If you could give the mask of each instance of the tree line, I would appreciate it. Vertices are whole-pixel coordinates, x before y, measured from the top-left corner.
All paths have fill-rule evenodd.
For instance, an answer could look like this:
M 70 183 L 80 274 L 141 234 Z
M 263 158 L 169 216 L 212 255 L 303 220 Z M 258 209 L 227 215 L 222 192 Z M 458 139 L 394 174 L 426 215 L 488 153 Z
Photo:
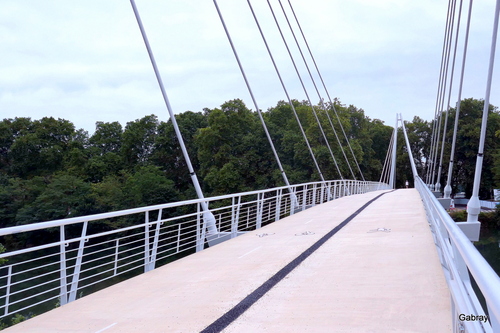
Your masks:
M 25 118 L 4 119 L 0 124 L 0 227 L 4 227 L 189 199 L 196 197 L 184 159 L 171 122 L 159 121 L 156 115 L 147 115 L 140 119 L 128 122 L 124 128 L 119 122 L 96 122 L 95 132 L 90 135 L 67 120 L 48 117 L 36 120 Z M 261 189 L 284 185 L 257 113 L 249 108 L 239 99 L 233 99 L 214 109 L 205 108 L 202 112 L 187 111 L 175 116 L 205 194 L 209 196 Z M 347 146 L 331 104 L 326 111 L 315 108 L 344 178 L 353 178 L 325 112 L 328 112 L 356 177 L 361 179 L 350 149 L 352 149 L 366 180 L 379 180 L 393 128 L 378 120 L 367 117 L 363 110 L 352 105 L 343 105 L 336 99 L 334 107 L 352 147 Z M 320 179 L 289 104 L 282 101 L 262 113 L 284 168 L 292 184 L 315 181 Z M 471 192 L 484 101 L 470 98 L 462 101 L 452 186 L 454 193 L 464 191 L 468 197 Z M 492 189 L 500 186 L 500 114 L 497 107 L 490 106 L 481 190 L 481 199 L 492 198 Z M 312 111 L 307 102 L 294 100 L 293 103 L 325 179 L 340 179 L 339 175 L 334 165 Z M 429 166 L 431 137 L 434 121 L 425 121 L 417 116 L 406 124 L 412 151 L 420 175 L 425 175 Z M 398 143 L 396 186 L 403 187 L 406 180 L 412 181 L 406 145 L 400 128 Z M 446 133 L 441 185 L 445 188 L 455 111 L 451 108 Z
M 476 159 L 478 150 L 484 101 L 472 98 L 468 98 L 461 101 L 452 179 L 452 193 L 464 192 L 469 199 L 472 193 Z M 496 106 L 490 105 L 489 109 L 481 183 L 479 195 L 482 200 L 493 199 L 493 189 L 500 187 L 500 112 Z M 430 165 L 430 156 L 432 132 L 436 121 L 426 121 L 417 116 L 412 121 L 405 123 L 413 155 L 419 175 L 425 180 L 425 176 Z M 444 148 L 442 168 L 440 182 L 442 191 L 446 184 L 450 157 L 456 112 L 456 108 L 450 108 L 449 117 L 446 128 L 444 128 L 444 117 L 441 123 L 441 139 L 442 141 L 444 131 Z M 408 160 L 408 154 L 401 128 L 398 134 L 397 175 L 398 185 L 407 178 L 411 183 L 413 178 Z M 441 141 L 439 141 L 439 152 L 441 151 Z M 439 164 L 440 157 L 438 153 L 437 163 Z M 437 176 L 433 182 L 437 183 Z M 444 110 L 441 115 L 445 117 Z M 436 166 L 436 175 L 438 170 Z
M 0 227 L 5 227 L 189 199 L 196 197 L 184 159 L 171 122 L 159 121 L 156 115 L 148 115 L 143 118 L 128 122 L 124 128 L 119 122 L 96 122 L 95 132 L 91 135 L 82 129 L 77 129 L 69 120 L 46 117 L 36 120 L 25 118 L 4 119 L 0 124 Z M 205 108 L 202 112 L 187 111 L 175 116 L 205 194 L 209 196 L 261 189 L 284 185 L 257 113 L 249 108 L 239 99 L 233 99 L 214 109 Z M 367 117 L 362 109 L 335 101 L 335 108 L 365 178 L 378 181 L 392 130 L 381 121 Z M 282 101 L 262 113 L 291 184 L 320 180 L 289 104 Z M 333 163 L 308 102 L 294 100 L 293 104 L 304 128 L 325 179 L 340 179 L 339 175 Z M 326 111 L 315 108 L 344 178 L 353 179 L 325 112 L 329 113 L 356 177 L 361 178 L 333 110 L 333 104 Z

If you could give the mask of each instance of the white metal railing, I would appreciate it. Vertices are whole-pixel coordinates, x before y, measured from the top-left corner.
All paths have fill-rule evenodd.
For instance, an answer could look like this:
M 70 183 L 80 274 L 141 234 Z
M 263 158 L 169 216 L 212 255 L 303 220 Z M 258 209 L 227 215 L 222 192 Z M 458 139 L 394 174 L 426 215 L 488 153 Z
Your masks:
M 415 180 L 415 185 L 422 198 L 440 257 L 441 262 L 450 291 L 452 299 L 452 313 L 454 332 L 500 332 L 500 278 L 477 250 L 472 243 L 453 220 L 422 180 L 417 176 Z M 460 315 L 485 315 L 486 311 L 482 307 L 474 290 L 471 283 L 471 276 L 473 277 L 485 300 L 489 317 L 488 322 L 460 320 Z
M 400 116 L 416 189 L 419 191 L 422 200 L 426 211 L 427 218 L 432 230 L 434 239 L 439 255 L 451 296 L 453 332 L 457 333 L 470 332 L 478 332 L 495 333 L 500 332 L 500 278 L 450 216 L 418 175 L 403 120 Z M 471 283 L 471 275 L 485 300 L 486 309 L 483 308 Z M 477 320 L 476 316 L 485 316 L 488 315 L 488 321 Z
M 388 188 L 386 183 L 347 180 L 316 182 L 282 187 L 158 205 L 113 212 L 24 225 L 0 229 L 0 242 L 6 245 L 7 251 L 0 256 L 8 261 L 0 266 L 0 318 L 20 313 L 27 314 L 39 314 L 130 277 L 148 271 L 181 257 L 204 249 L 207 245 L 233 238 L 244 232 L 257 229 L 294 213 L 339 197 Z M 207 202 L 216 220 L 217 234 L 208 234 L 204 228 L 202 202 Z M 26 239 L 32 243 L 26 245 Z

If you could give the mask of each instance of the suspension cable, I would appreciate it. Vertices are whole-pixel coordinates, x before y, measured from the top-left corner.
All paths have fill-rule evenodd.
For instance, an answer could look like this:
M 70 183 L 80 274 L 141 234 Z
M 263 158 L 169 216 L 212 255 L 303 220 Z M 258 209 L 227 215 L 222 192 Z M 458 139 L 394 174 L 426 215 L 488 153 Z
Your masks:
M 460 23 L 462 16 L 462 8 L 463 0 L 460 0 L 460 3 L 458 11 L 457 22 L 457 31 L 455 35 L 455 44 L 453 52 L 453 59 L 451 65 L 450 83 L 450 87 L 448 93 L 448 98 L 446 106 L 446 111 L 444 123 L 443 138 L 441 145 L 441 156 L 439 160 L 439 170 L 437 176 L 437 180 L 436 184 L 441 184 L 441 171 L 443 167 L 444 144 L 446 136 L 446 130 L 448 127 L 448 120 L 450 108 L 451 94 L 453 87 L 453 79 L 455 72 L 455 62 L 457 57 L 458 39 L 460 32 Z
M 265 45 L 274 67 L 278 77 L 289 103 L 297 122 L 301 132 L 315 165 L 320 177 L 322 181 L 326 181 L 325 180 L 315 157 L 302 125 L 299 117 L 291 99 L 288 92 L 275 61 L 266 39 L 261 28 L 252 6 L 250 0 L 246 0 L 249 6 L 255 21 L 260 33 Z
M 338 172 L 340 179 L 344 179 L 340 170 L 337 162 L 324 132 L 319 119 L 317 115 L 316 111 L 312 103 L 306 88 L 299 72 L 296 64 L 287 42 L 284 36 L 278 21 L 271 4 L 269 0 L 267 0 L 270 9 L 276 24 L 289 55 L 302 87 L 307 98 L 313 114 L 317 122 L 322 135 Z
M 197 177 L 193 167 L 181 133 L 164 87 L 162 79 L 160 74 L 150 45 L 137 8 L 134 0 L 130 0 L 131 5 L 148 53 L 155 74 L 167 109 L 178 140 L 185 160 L 188 167 L 189 173 L 196 192 L 199 199 L 205 199 Z M 201 205 L 203 211 L 204 227 L 203 229 L 208 228 L 208 233 L 215 234 L 218 232 L 215 222 L 215 218 L 208 208 L 208 203 L 202 200 Z
M 294 196 L 292 189 L 290 188 L 290 184 L 286 174 L 283 168 L 273 142 L 269 133 L 260 109 L 258 105 L 248 80 L 231 37 L 219 7 L 216 0 L 213 1 L 227 37 L 240 70 L 252 100 L 256 109 L 262 125 L 272 150 L 279 169 L 282 175 L 284 181 L 291 195 Z
M 439 103 L 436 111 L 439 116 L 439 120 L 437 124 L 437 134 L 435 142 L 435 150 L 433 167 L 432 174 L 432 186 L 435 186 L 434 183 L 436 175 L 435 171 L 438 164 L 438 160 L 437 158 L 439 151 L 439 144 L 441 136 L 442 111 L 444 100 L 444 96 L 446 89 L 447 79 L 448 75 L 449 55 L 450 48 L 451 44 L 451 38 L 454 25 L 454 16 L 455 10 L 456 0 L 452 0 L 451 3 L 451 7 L 449 12 L 450 18 L 448 24 L 448 29 L 445 37 L 446 43 L 446 47 L 444 55 L 443 74 L 441 78 L 441 84 L 438 93 L 439 99 L 438 97 Z
M 364 175 L 360 168 L 359 164 L 354 153 L 351 145 L 341 121 L 337 111 L 334 103 L 331 98 L 328 90 L 324 81 L 321 73 L 309 45 L 301 26 L 297 16 L 290 0 L 288 2 L 296 22 L 312 60 L 317 72 L 323 87 L 326 93 L 335 115 L 343 134 L 347 144 L 350 150 L 353 157 L 358 170 L 364 182 L 365 180 Z M 331 119 L 327 111 L 327 115 L 331 125 L 334 129 Z M 344 149 L 341 146 L 343 152 L 345 157 Z M 333 133 L 336 133 L 335 128 Z
M 388 149 L 387 148 L 387 153 L 384 162 L 383 167 L 381 171 L 380 181 L 378 182 L 384 182 L 388 184 L 389 180 L 389 169 L 390 171 L 389 164 L 389 158 L 392 154 L 392 148 L 394 137 L 394 130 L 391 135 L 391 136 Z
M 449 105 L 451 98 L 455 65 L 459 34 L 460 22 L 462 9 L 462 5 L 463 1 L 460 0 L 459 10 L 458 14 L 457 19 L 456 35 L 452 61 L 451 72 L 449 82 L 449 89 L 447 102 L 445 114 L 445 118 L 443 130 L 443 134 L 441 146 L 441 151 L 439 163 L 439 167 L 437 177 L 437 183 L 436 181 L 437 190 L 440 190 L 440 183 L 444 152 L 444 147 L 447 131 L 447 127 L 449 111 Z M 450 39 L 450 49 L 453 35 L 453 27 L 452 29 Z M 444 102 L 444 94 L 443 96 L 443 104 Z M 444 104 L 443 107 L 444 110 Z
M 458 100 L 456 108 L 452 145 L 450 153 L 450 158 L 447 178 L 447 182 L 446 186 L 444 190 L 444 198 L 450 198 L 452 190 L 451 185 L 451 180 L 453 171 L 454 161 L 454 156 L 456 144 L 458 125 L 461 103 L 461 98 L 463 86 L 464 77 L 466 60 L 471 18 L 473 0 L 470 0 L 468 14 L 466 30 L 464 43 L 464 47 L 462 61 L 461 73 L 457 100 Z
M 428 168 L 427 179 L 427 184 L 429 184 L 430 188 L 433 189 L 434 185 L 433 181 L 435 164 L 435 157 L 436 145 L 435 147 L 437 132 L 437 126 L 439 114 L 439 103 L 442 80 L 444 68 L 446 47 L 449 25 L 452 0 L 449 0 L 448 4 L 447 15 L 443 40 L 441 60 L 440 71 L 438 82 L 437 94 L 436 99 L 435 111 L 431 141 L 430 160 L 430 164 Z
M 353 178 L 356 179 L 356 176 L 355 176 L 348 159 L 345 153 L 339 138 L 331 120 L 331 119 L 323 102 L 323 99 L 319 91 L 314 78 L 312 74 L 307 61 L 302 51 L 300 44 L 297 39 L 296 35 L 288 18 L 288 16 L 282 4 L 281 0 L 278 0 L 280 6 L 282 10 L 284 16 L 286 20 L 291 33 L 295 41 L 297 47 L 299 51 L 308 73 L 312 83 L 319 98 L 321 107 L 326 114 L 332 129 L 345 160 Z

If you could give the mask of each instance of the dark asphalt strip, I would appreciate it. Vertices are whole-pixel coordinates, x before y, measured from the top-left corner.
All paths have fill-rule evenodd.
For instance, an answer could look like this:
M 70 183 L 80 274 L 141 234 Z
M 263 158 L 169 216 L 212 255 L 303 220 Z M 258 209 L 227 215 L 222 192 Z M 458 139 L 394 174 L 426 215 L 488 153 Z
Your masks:
M 366 203 L 351 215 L 315 243 L 265 282 L 231 309 L 200 332 L 201 333 L 216 333 L 220 332 L 228 326 L 247 310 L 270 290 L 313 253 L 332 237 L 335 234 L 348 223 L 372 203 L 383 195 L 391 192 L 385 192 L 372 199 Z

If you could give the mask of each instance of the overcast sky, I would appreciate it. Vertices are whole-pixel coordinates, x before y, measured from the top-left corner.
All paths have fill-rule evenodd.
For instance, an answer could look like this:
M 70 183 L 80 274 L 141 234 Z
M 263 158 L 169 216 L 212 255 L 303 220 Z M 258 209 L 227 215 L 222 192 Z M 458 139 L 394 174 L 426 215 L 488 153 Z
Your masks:
M 1 0 L 0 9 L 0 118 L 29 117 L 36 119 L 46 116 L 68 119 L 78 127 L 93 133 L 96 121 L 127 123 L 153 113 L 166 122 L 169 117 L 163 101 L 129 1 L 123 0 Z M 410 120 L 416 115 L 430 121 L 434 113 L 448 0 L 291 0 L 331 95 L 343 103 L 364 109 L 367 116 L 380 119 L 392 126 L 397 112 L 402 112 L 405 119 Z M 199 111 L 206 107 L 214 108 L 231 99 L 242 98 L 250 109 L 255 109 L 247 91 L 212 1 L 208 0 L 136 0 L 174 112 Z M 265 110 L 286 98 L 276 75 L 245 0 L 218 0 L 219 5 L 230 31 L 260 108 Z M 484 98 L 494 7 L 494 1 L 477 1 L 474 8 L 467 69 L 463 97 Z M 264 0 L 252 0 L 255 8 L 292 98 L 302 100 L 306 98 Z M 313 102 L 318 103 L 318 97 L 305 70 L 293 41 L 288 40 Z M 498 75 L 495 75 L 491 102 L 499 106 L 498 89 Z M 282 16 L 276 0 L 272 0 L 277 14 Z M 456 100 L 456 88 L 452 96 L 452 105 Z

